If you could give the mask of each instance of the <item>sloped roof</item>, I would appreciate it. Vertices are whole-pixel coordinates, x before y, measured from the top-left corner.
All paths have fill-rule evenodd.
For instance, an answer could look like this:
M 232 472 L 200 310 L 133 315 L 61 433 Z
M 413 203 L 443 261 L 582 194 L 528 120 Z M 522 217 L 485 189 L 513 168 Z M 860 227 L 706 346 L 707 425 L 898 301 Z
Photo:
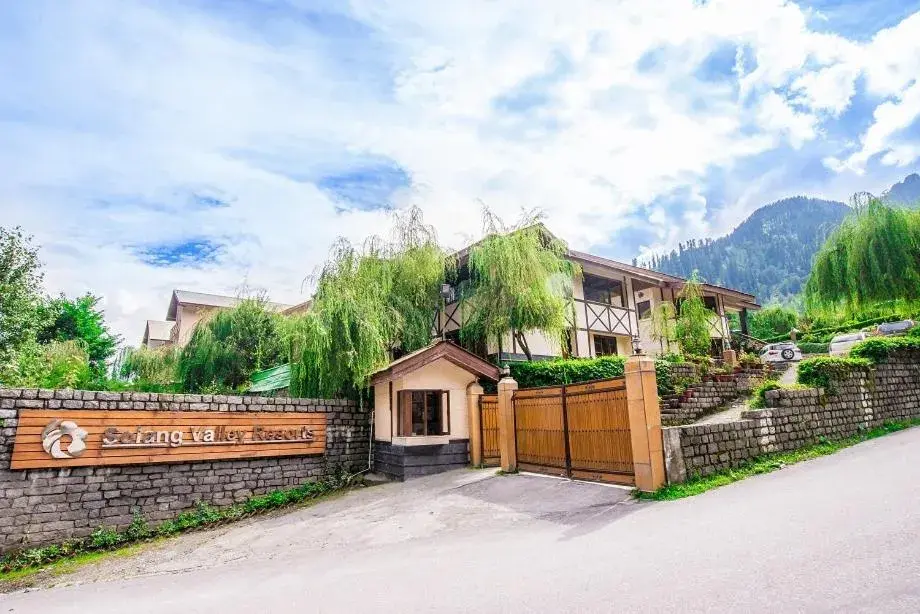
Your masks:
M 500 371 L 499 367 L 447 340 L 439 340 L 427 346 L 404 356 L 390 363 L 387 367 L 372 374 L 371 379 L 371 384 L 382 383 L 403 376 L 442 358 L 469 372 L 495 381 L 499 379 Z
M 254 373 L 250 377 L 251 384 L 248 391 L 253 393 L 260 392 L 269 392 L 290 387 L 291 373 L 291 364 L 284 364 L 275 367 Z
M 170 338 L 170 333 L 175 323 L 169 321 L 147 320 L 143 339 L 143 343 L 146 343 L 150 340 L 157 340 L 168 341 Z
M 229 296 L 204 293 L 177 289 L 173 291 L 166 318 L 168 320 L 176 320 L 178 305 L 183 304 L 195 305 L 220 308 L 231 308 L 239 304 L 242 298 Z M 292 305 L 270 302 L 267 304 L 272 310 L 281 312 L 292 307 Z

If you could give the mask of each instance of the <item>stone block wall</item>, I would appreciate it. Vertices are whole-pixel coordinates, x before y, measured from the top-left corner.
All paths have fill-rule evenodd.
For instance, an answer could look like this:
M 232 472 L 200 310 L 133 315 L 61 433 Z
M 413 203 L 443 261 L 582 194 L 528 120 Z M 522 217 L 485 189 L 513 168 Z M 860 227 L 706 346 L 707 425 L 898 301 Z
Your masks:
M 676 379 L 673 369 L 688 366 L 694 368 L 684 373 L 696 373 L 697 383 L 689 385 L 683 393 L 662 397 L 660 401 L 662 424 L 669 426 L 687 424 L 695 421 L 716 409 L 725 405 L 739 396 L 748 393 L 763 380 L 763 371 L 742 369 L 730 374 L 722 374 L 704 378 L 699 377 L 696 365 L 679 365 L 672 366 L 672 378 Z
M 322 477 L 331 470 L 359 471 L 368 467 L 370 424 L 369 413 L 358 408 L 353 401 L 205 395 L 94 392 L 66 390 L 0 389 L 0 552 L 86 536 L 100 526 L 122 528 L 131 523 L 135 511 L 153 524 L 170 518 L 202 501 L 223 507 L 255 495 L 299 485 Z M 252 412 L 321 412 L 327 414 L 325 455 L 157 464 L 53 469 L 13 470 L 9 468 L 20 408 L 24 409 Z
M 666 463 L 669 481 L 676 484 L 694 476 L 703 476 L 734 467 L 766 453 L 794 450 L 817 442 L 823 438 L 832 439 L 846 438 L 889 421 L 920 417 L 920 354 L 901 354 L 869 370 L 859 370 L 834 383 L 832 389 L 775 390 L 765 393 L 768 408 L 743 412 L 741 420 L 731 423 L 663 428 Z

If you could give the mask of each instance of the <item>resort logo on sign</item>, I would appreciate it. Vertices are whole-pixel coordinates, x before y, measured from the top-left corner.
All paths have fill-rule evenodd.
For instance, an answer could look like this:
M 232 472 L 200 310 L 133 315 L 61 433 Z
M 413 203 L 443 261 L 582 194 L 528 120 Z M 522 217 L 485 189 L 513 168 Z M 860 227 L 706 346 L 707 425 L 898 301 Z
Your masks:
M 87 448 L 85 440 L 88 434 L 86 430 L 82 429 L 73 421 L 54 420 L 46 426 L 42 432 L 42 449 L 55 459 L 68 459 L 80 456 Z M 64 442 L 64 437 L 69 437 L 69 442 L 65 451 L 61 447 Z
M 152 448 L 192 446 L 250 444 L 291 443 L 311 443 L 315 441 L 315 432 L 306 426 L 288 428 L 255 426 L 248 429 L 222 425 L 214 427 L 200 427 L 192 426 L 185 429 L 164 429 L 137 427 L 132 430 L 123 430 L 116 427 L 107 427 L 102 434 L 102 448 Z

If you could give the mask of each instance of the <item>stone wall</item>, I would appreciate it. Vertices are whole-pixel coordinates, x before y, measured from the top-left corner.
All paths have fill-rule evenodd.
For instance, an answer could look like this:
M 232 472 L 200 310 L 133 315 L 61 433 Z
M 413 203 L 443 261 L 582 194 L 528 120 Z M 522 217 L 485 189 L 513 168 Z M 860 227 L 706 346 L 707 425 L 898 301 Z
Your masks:
M 913 354 L 901 354 L 871 369 L 855 371 L 842 380 L 833 382 L 833 389 L 774 390 L 766 393 L 767 408 L 742 412 L 742 419 L 731 423 L 663 428 L 666 463 L 669 481 L 673 483 L 682 482 L 691 477 L 708 475 L 721 470 L 732 468 L 763 454 L 797 449 L 817 442 L 823 438 L 842 439 L 890 421 L 920 417 L 920 356 Z
M 469 440 L 457 439 L 445 444 L 436 445 L 394 446 L 390 442 L 374 441 L 374 461 L 375 471 L 401 481 L 407 479 L 424 476 L 465 467 L 470 464 Z
M 696 374 L 696 383 L 690 383 L 682 393 L 661 397 L 660 402 L 662 425 L 673 426 L 691 423 L 723 406 L 742 395 L 747 394 L 763 380 L 763 371 L 739 368 L 735 373 L 708 376 L 703 378 Z M 682 367 L 686 365 L 673 365 L 672 370 L 672 379 L 678 381 L 674 374 L 674 367 Z M 691 375 L 696 371 L 682 371 Z M 696 370 L 696 365 L 688 365 Z
M 0 552 L 86 536 L 99 526 L 126 527 L 136 511 L 153 524 L 172 517 L 202 500 L 220 507 L 277 489 L 289 488 L 323 477 L 328 470 L 358 471 L 368 467 L 370 416 L 351 401 L 204 395 L 93 392 L 68 390 L 0 389 Z M 27 409 L 252 412 L 321 412 L 327 414 L 325 455 L 121 466 L 28 470 L 9 470 L 19 410 Z

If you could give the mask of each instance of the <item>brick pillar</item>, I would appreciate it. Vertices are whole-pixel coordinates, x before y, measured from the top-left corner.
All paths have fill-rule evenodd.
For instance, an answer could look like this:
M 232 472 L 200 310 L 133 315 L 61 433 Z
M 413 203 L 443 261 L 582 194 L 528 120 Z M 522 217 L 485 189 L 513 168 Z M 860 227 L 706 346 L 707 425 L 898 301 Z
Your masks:
M 657 392 L 656 374 L 653 359 L 643 355 L 633 355 L 627 361 L 625 367 L 625 379 L 636 487 L 640 490 L 648 492 L 656 490 L 665 484 L 665 476 L 660 411 Z
M 481 423 L 480 400 L 484 392 L 482 387 L 478 384 L 474 382 L 467 387 L 467 399 L 469 431 L 470 461 L 474 467 L 478 467 L 482 465 L 482 434 Z
M 514 406 L 512 400 L 514 391 L 519 387 L 517 383 L 506 370 L 498 384 L 498 399 L 499 433 L 501 468 L 507 472 L 517 471 Z
M 725 366 L 730 368 L 734 368 L 738 363 L 737 355 L 735 351 L 731 349 L 723 350 L 723 362 Z

